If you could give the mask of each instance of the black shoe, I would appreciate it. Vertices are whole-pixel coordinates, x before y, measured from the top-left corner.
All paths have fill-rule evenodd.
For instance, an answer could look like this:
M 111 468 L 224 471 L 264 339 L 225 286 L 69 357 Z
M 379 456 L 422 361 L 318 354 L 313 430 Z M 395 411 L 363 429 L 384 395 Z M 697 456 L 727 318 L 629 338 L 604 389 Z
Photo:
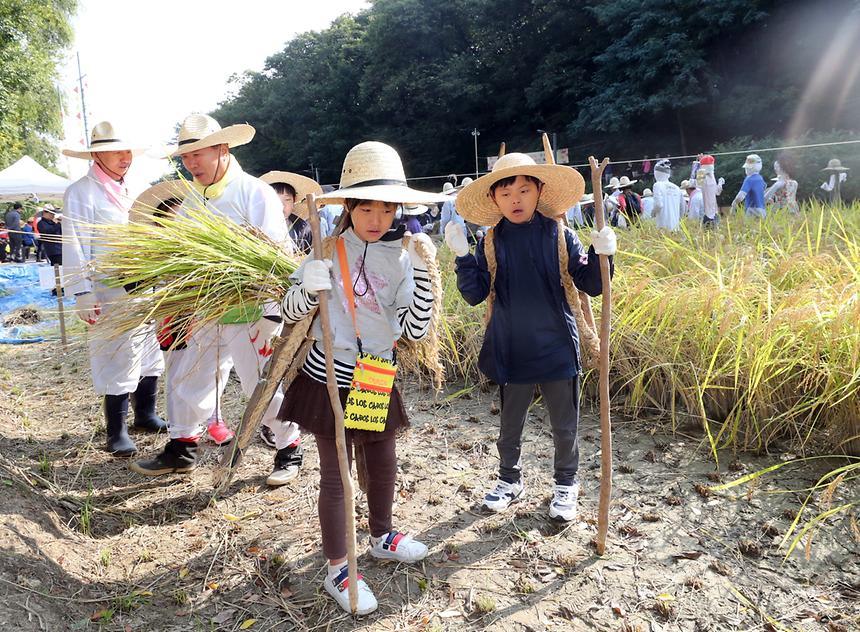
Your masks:
M 195 468 L 198 451 L 198 441 L 185 441 L 177 439 L 170 439 L 162 452 L 152 459 L 135 461 L 130 464 L 130 470 L 148 476 L 156 476 L 169 473 L 187 473 Z
M 131 396 L 134 413 L 134 427 L 142 430 L 154 432 L 167 432 L 167 424 L 155 413 L 158 385 L 158 376 L 148 376 L 140 379 L 135 393 Z
M 273 431 L 269 427 L 264 424 L 261 424 L 259 432 L 259 436 L 265 445 L 270 448 L 276 448 L 275 437 Z
M 303 461 L 303 451 L 301 445 L 293 447 L 288 447 L 278 450 L 275 457 L 273 470 L 266 481 L 267 485 L 272 486 L 279 486 L 284 484 L 297 477 Z
M 104 411 L 106 423 L 107 437 L 106 450 L 116 456 L 124 457 L 134 455 L 137 450 L 135 444 L 128 435 L 127 420 L 129 401 L 129 394 L 104 396 Z

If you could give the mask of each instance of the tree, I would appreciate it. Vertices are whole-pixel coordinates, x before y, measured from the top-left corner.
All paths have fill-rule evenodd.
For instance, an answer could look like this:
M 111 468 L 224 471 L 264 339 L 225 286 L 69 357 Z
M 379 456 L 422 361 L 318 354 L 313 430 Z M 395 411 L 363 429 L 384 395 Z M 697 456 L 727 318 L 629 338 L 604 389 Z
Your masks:
M 56 88 L 57 70 L 62 53 L 69 45 L 72 35 L 70 20 L 77 7 L 77 0 L 0 0 L 0 169 L 7 166 L 26 153 L 42 164 L 55 165 L 56 150 L 52 141 L 62 135 L 61 97 Z

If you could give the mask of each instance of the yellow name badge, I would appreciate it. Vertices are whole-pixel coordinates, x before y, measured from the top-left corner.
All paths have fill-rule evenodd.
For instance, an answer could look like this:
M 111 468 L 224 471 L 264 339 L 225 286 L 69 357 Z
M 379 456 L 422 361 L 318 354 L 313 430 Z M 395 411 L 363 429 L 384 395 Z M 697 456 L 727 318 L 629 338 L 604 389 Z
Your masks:
M 391 394 L 396 372 L 396 366 L 392 361 L 368 354 L 360 353 L 357 358 L 353 376 L 352 386 L 347 399 L 344 418 L 346 428 L 381 432 L 385 430 Z

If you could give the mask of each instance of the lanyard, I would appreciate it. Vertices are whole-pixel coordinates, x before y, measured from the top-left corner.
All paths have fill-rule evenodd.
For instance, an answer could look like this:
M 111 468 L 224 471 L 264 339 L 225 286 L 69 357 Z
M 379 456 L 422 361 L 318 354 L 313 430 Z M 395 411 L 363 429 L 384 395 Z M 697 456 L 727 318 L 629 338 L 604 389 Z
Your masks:
M 357 345 L 359 353 L 362 353 L 362 346 L 359 328 L 357 322 L 355 300 L 352 285 L 352 281 L 349 269 L 344 239 L 339 237 L 336 244 L 337 251 L 344 292 L 347 304 L 353 323 L 356 334 Z

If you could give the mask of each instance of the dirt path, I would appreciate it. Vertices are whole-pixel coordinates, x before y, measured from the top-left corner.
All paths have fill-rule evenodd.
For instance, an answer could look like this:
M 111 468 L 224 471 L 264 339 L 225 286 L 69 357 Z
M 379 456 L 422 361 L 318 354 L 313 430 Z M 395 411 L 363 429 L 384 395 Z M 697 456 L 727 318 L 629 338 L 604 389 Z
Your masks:
M 395 523 L 429 544 L 432 554 L 416 568 L 360 558 L 360 568 L 380 600 L 379 612 L 355 623 L 321 593 L 323 559 L 318 547 L 316 510 L 318 470 L 314 444 L 306 442 L 306 462 L 299 480 L 274 491 L 263 485 L 273 453 L 256 443 L 225 496 L 211 500 L 211 462 L 218 456 L 210 445 L 204 464 L 191 475 L 145 480 L 102 451 L 104 427 L 98 402 L 91 390 L 82 342 L 66 354 L 46 344 L 0 348 L 0 623 L 3 630 L 238 630 L 441 630 L 786 630 L 860 630 L 860 546 L 842 517 L 815 538 L 807 561 L 799 549 L 783 564 L 784 549 L 777 548 L 805 494 L 774 492 L 807 487 L 827 469 L 825 464 L 791 470 L 775 484 L 772 479 L 729 495 L 707 494 L 716 477 L 697 436 L 666 435 L 653 424 L 615 419 L 615 489 L 608 554 L 600 559 L 589 544 L 595 533 L 599 461 L 598 420 L 587 410 L 582 422 L 580 518 L 567 529 L 547 518 L 553 445 L 544 411 L 538 404 L 529 417 L 524 459 L 528 495 L 505 515 L 486 515 L 477 506 L 497 464 L 494 445 L 498 420 L 492 392 L 446 404 L 414 386 L 404 388 L 414 427 L 399 445 L 400 464 Z M 721 456 L 725 478 L 753 471 L 777 461 L 777 457 Z M 242 409 L 236 383 L 228 387 L 227 419 L 237 420 Z M 138 445 L 146 454 L 160 447 L 165 439 L 137 435 Z M 358 500 L 361 551 L 367 538 L 363 499 Z

